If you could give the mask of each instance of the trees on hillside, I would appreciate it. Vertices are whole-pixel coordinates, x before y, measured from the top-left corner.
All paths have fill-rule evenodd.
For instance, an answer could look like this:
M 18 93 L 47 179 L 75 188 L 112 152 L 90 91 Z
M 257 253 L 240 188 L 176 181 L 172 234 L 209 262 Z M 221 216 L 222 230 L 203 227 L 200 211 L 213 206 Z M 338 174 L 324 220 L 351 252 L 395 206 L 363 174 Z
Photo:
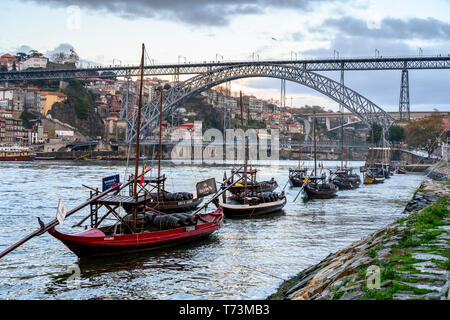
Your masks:
M 57 63 L 61 64 L 66 63 L 73 63 L 77 64 L 79 61 L 79 57 L 74 48 L 71 48 L 69 53 L 63 52 L 57 52 L 51 55 L 51 61 Z
M 36 50 L 32 49 L 33 50 L 30 50 L 28 54 L 23 52 L 17 52 L 15 55 L 15 59 L 16 57 L 17 61 L 23 61 L 35 56 L 42 57 L 43 55 L 43 54 Z
M 372 142 L 372 134 L 373 136 L 373 140 L 376 145 L 382 138 L 382 135 L 383 129 L 381 125 L 377 123 L 373 123 L 369 132 L 367 139 L 368 142 Z
M 387 135 L 387 139 L 393 144 L 395 144 L 399 142 L 404 140 L 405 134 L 404 130 L 405 131 L 403 127 L 396 125 L 394 125 L 390 127 Z
M 440 141 L 444 141 L 445 135 L 445 130 L 443 121 L 443 117 L 436 109 L 430 116 L 408 123 L 405 130 L 405 141 L 410 147 L 417 148 L 424 150 L 428 153 L 428 157 L 430 156 L 436 147 L 438 147 Z

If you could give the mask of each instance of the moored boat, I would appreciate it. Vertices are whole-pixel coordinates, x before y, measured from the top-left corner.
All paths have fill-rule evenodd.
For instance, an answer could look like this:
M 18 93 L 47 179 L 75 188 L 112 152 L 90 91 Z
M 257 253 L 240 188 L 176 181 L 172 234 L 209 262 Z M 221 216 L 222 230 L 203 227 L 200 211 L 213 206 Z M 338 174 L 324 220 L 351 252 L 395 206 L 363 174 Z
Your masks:
M 283 193 L 281 196 L 277 194 L 276 200 L 272 201 L 264 202 L 258 197 L 251 197 L 247 203 L 242 203 L 235 201 L 223 203 L 220 204 L 223 209 L 224 215 L 228 218 L 241 218 L 243 217 L 248 218 L 255 217 L 268 214 L 282 210 L 286 204 L 287 200 Z
M 303 185 L 305 177 L 307 173 L 307 169 L 303 166 L 302 167 L 301 159 L 302 149 L 301 138 L 302 136 L 300 128 L 299 131 L 299 151 L 298 166 L 295 168 L 289 168 L 289 181 L 292 187 L 300 187 Z
M 329 199 L 337 196 L 338 187 L 332 183 L 326 182 L 326 176 L 325 175 L 321 176 L 315 176 L 307 177 L 308 180 L 304 188 L 308 199 Z
M 257 175 L 258 169 L 252 168 L 254 169 L 247 170 L 245 174 L 246 178 L 247 187 L 259 192 L 269 192 L 274 191 L 278 187 L 278 183 L 273 177 L 269 180 L 265 181 L 257 181 Z M 233 185 L 229 190 L 231 193 L 236 194 L 242 193 L 244 190 L 244 182 L 240 182 Z M 235 179 L 234 177 L 239 178 L 244 176 L 244 171 L 240 169 L 232 169 L 231 172 L 232 179 L 229 183 L 234 183 Z
M 316 133 L 316 116 L 314 110 L 313 127 L 314 155 L 314 170 L 311 176 L 305 177 L 305 181 L 303 187 L 305 192 L 308 199 L 329 199 L 335 197 L 337 194 L 338 188 L 331 182 L 327 178 L 324 172 L 320 177 L 317 173 L 317 156 Z M 323 165 L 321 167 L 323 170 Z
M 177 227 L 167 229 L 163 228 L 158 228 L 155 223 L 146 225 L 141 232 L 130 232 L 116 233 L 117 230 L 126 231 L 126 227 L 122 224 L 90 229 L 79 233 L 69 234 L 65 234 L 58 231 L 53 227 L 49 231 L 50 234 L 62 242 L 73 252 L 80 258 L 117 254 L 139 251 L 154 250 L 190 242 L 202 239 L 208 236 L 213 232 L 219 229 L 223 223 L 223 218 L 222 209 L 220 208 L 212 212 L 198 215 L 194 223 L 187 225 L 173 224 Z
M 32 151 L 28 147 L 16 146 L 0 146 L 0 161 L 33 161 L 34 159 L 34 155 Z
M 305 168 L 289 168 L 289 181 L 292 187 L 300 187 L 303 185 L 305 177 L 307 173 L 307 169 Z
M 256 171 L 251 169 L 247 171 L 247 164 L 248 142 L 244 136 L 244 160 L 243 169 L 232 170 L 232 176 L 227 179 L 225 173 L 222 188 L 232 190 L 233 186 L 229 186 L 229 180 L 239 184 L 243 187 L 235 192 L 233 196 L 227 199 L 225 192 L 220 205 L 223 209 L 224 215 L 229 218 L 240 217 L 250 218 L 279 211 L 284 207 L 287 201 L 283 190 L 280 194 L 273 192 L 274 188 L 266 189 L 272 191 L 264 191 L 256 181 Z M 244 124 L 242 96 L 242 92 L 240 92 L 241 129 L 244 130 Z M 238 175 L 238 181 L 234 180 L 234 175 Z
M 332 180 L 331 180 L 333 184 L 335 184 L 339 189 L 340 190 L 348 190 L 355 189 L 359 187 L 361 183 L 361 179 L 358 174 L 353 173 L 351 168 L 340 168 L 333 172 L 330 171 L 330 175 L 333 176 Z

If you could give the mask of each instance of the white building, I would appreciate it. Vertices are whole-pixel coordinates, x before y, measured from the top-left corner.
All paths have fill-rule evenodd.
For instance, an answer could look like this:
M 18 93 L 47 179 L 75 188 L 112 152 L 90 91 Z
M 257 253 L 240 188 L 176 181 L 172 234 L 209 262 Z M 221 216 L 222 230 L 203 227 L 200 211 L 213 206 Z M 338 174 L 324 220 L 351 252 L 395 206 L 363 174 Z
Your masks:
M 13 111 L 14 93 L 14 89 L 12 88 L 0 88 L 0 110 L 2 110 Z
M 249 110 L 252 111 L 258 112 L 262 112 L 263 106 L 263 101 L 259 99 L 251 97 L 249 99 Z
M 17 63 L 17 67 L 19 71 L 25 70 L 31 68 L 45 68 L 47 67 L 48 59 L 45 57 L 34 56 L 24 61 L 21 61 Z

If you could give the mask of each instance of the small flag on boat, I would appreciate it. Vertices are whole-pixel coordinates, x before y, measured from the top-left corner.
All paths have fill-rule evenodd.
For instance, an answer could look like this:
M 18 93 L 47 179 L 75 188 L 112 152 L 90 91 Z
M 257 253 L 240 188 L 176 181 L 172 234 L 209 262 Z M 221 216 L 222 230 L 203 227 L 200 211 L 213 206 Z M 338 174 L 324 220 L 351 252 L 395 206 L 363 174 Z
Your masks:
M 141 187 L 144 182 L 144 175 L 146 171 L 146 164 L 145 162 L 142 170 L 142 173 L 140 181 L 140 185 Z
M 57 210 L 57 214 L 56 217 L 60 225 L 63 225 L 64 221 L 66 216 L 67 208 L 64 203 L 60 200 L 59 201 Z

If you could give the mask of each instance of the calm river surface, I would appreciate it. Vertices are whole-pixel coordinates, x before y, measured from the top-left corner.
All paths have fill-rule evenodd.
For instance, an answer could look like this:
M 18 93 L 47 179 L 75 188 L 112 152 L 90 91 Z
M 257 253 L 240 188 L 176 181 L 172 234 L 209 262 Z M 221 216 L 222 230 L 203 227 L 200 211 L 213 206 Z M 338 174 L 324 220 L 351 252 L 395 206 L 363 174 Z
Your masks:
M 298 188 L 286 188 L 288 202 L 282 213 L 255 219 L 225 220 L 222 228 L 203 241 L 166 250 L 81 261 L 60 242 L 48 234 L 33 239 L 0 260 L 0 299 L 258 299 L 262 299 L 275 292 L 281 282 L 336 251 L 401 217 L 404 206 L 425 176 L 419 174 L 393 175 L 384 184 L 363 186 L 356 190 L 340 191 L 335 199 L 303 202 L 300 198 L 293 204 Z M 126 170 L 125 162 L 34 161 L 18 163 L 0 163 L 0 252 L 39 227 L 37 216 L 47 223 L 55 218 L 58 199 L 62 200 L 70 210 L 88 198 L 89 193 L 81 184 L 101 188 L 101 178 L 119 173 L 122 181 Z M 225 168 L 229 170 L 231 165 L 175 165 L 169 162 L 163 162 L 163 171 L 168 177 L 166 188 L 170 191 L 190 191 L 195 189 L 195 182 L 212 177 L 221 182 Z M 263 162 L 258 165 L 258 180 L 275 178 L 282 189 L 288 178 L 288 168 L 296 166 L 297 161 L 282 161 L 275 163 Z M 75 232 L 70 227 L 86 215 L 87 210 L 68 218 L 60 231 Z M 335 167 L 338 162 L 326 161 L 325 167 Z M 361 162 L 351 162 L 352 167 L 360 168 Z M 80 279 L 74 278 L 76 268 L 80 270 Z

